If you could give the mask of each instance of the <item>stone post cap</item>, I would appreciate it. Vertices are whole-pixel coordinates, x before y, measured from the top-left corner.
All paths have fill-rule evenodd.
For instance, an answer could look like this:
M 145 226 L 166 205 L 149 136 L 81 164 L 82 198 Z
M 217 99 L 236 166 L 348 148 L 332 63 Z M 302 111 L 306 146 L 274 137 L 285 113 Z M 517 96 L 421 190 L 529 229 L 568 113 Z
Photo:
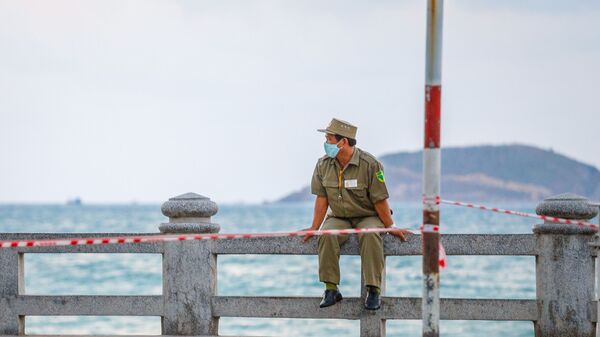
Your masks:
M 212 201 L 207 197 L 194 193 L 189 192 L 169 199 L 169 200 L 162 204 L 161 210 L 164 215 L 170 218 L 198 217 L 203 218 L 214 216 L 218 211 L 218 207 L 216 203 Z
M 586 221 L 595 217 L 598 213 L 598 207 L 595 207 L 587 198 L 571 193 L 565 193 L 559 195 L 548 197 L 536 206 L 536 214 L 546 216 L 577 220 L 582 220 Z M 546 220 L 543 225 L 535 225 L 533 231 L 537 233 L 572 234 L 592 234 L 597 232 L 593 229 L 588 227 L 583 227 L 575 225 L 555 223 Z
M 536 206 L 536 213 L 539 215 L 551 216 L 569 219 L 584 220 L 588 220 L 594 218 L 598 213 L 598 207 L 596 206 L 586 198 L 572 193 L 567 193 L 549 197 Z
M 215 215 L 218 211 L 218 207 L 216 203 L 212 201 L 207 197 L 194 193 L 187 193 L 171 198 L 161 205 L 162 214 L 169 217 L 169 222 L 160 224 L 159 229 L 162 233 L 218 233 L 220 230 L 220 226 L 211 222 L 211 216 Z

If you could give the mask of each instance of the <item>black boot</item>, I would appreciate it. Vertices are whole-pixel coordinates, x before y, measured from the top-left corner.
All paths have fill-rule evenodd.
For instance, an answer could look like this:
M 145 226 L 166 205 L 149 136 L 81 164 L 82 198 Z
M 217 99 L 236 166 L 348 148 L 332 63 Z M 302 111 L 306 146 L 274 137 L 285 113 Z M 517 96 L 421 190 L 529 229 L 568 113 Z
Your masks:
M 380 296 L 379 292 L 376 291 L 370 288 L 369 288 L 365 302 L 364 307 L 365 305 L 365 309 L 370 310 L 377 310 L 379 309 L 381 304 L 380 300 Z
M 338 290 L 334 289 L 326 289 L 323 295 L 323 299 L 320 303 L 320 308 L 322 308 L 330 306 L 335 304 L 343 299 L 342 295 Z

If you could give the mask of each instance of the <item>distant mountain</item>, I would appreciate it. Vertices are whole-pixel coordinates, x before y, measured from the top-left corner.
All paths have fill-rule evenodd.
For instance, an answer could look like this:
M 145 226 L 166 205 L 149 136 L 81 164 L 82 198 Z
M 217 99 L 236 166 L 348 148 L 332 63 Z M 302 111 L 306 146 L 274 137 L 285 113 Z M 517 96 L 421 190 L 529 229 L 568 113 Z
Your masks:
M 552 151 L 525 145 L 500 145 L 490 146 L 452 147 L 442 149 L 442 174 L 441 193 L 443 198 L 448 199 L 467 201 L 539 201 L 548 196 L 568 192 L 576 193 L 594 200 L 600 200 L 600 171 L 596 168 Z M 422 160 L 422 151 L 416 152 L 402 152 L 385 155 L 379 158 L 383 164 L 391 201 L 412 201 L 419 202 L 421 198 Z M 278 202 L 307 201 L 314 199 L 307 186 L 278 200 Z

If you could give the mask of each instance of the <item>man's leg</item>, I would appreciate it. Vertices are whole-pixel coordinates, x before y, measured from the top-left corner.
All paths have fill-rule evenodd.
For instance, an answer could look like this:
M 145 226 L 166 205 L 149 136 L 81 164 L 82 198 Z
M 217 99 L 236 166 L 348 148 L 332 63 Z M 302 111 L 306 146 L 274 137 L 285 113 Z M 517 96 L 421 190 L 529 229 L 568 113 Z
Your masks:
M 349 235 L 340 235 L 334 236 L 326 235 L 318 237 L 319 272 L 319 278 L 321 282 L 336 284 L 336 285 L 340 283 L 340 270 L 339 265 L 340 251 L 340 247 L 347 239 Z M 347 229 L 351 228 L 351 223 L 347 220 L 329 216 L 323 223 L 322 230 L 339 229 Z
M 367 286 L 377 287 L 379 290 L 381 287 L 384 264 L 383 239 L 379 233 L 367 233 L 363 234 L 358 234 L 361 259 L 361 263 L 364 279 Z M 383 228 L 384 226 L 379 217 L 375 216 L 358 219 L 354 227 L 359 228 Z

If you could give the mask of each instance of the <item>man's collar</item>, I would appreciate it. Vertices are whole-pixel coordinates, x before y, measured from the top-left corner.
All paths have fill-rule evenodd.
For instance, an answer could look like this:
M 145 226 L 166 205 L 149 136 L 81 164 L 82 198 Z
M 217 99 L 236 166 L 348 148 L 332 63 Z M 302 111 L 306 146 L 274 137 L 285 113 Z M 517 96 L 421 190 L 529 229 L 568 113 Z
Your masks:
M 351 164 L 357 166 L 359 165 L 360 158 L 359 157 L 359 149 L 356 147 L 354 147 L 353 155 L 352 156 L 348 164 Z
M 349 161 L 346 166 L 347 166 L 351 164 L 357 166 L 359 166 L 360 158 L 360 150 L 357 148 L 359 147 L 354 147 L 354 150 L 352 155 Z M 323 156 L 326 158 L 333 159 L 329 162 L 333 165 L 335 165 L 339 167 L 339 163 L 337 159 L 335 158 L 329 158 L 331 157 Z

